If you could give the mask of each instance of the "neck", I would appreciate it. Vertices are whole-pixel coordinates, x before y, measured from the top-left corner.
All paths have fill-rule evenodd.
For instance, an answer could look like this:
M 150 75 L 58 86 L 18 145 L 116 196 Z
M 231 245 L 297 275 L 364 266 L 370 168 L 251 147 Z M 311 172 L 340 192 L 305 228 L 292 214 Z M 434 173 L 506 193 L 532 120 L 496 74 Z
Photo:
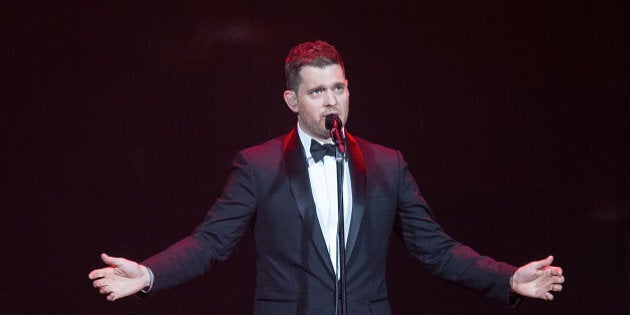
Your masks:
M 320 142 L 321 143 L 328 143 L 332 142 L 332 138 L 329 136 L 326 138 L 322 138 L 314 135 L 303 129 L 298 122 L 298 128 L 301 132 L 310 137 Z

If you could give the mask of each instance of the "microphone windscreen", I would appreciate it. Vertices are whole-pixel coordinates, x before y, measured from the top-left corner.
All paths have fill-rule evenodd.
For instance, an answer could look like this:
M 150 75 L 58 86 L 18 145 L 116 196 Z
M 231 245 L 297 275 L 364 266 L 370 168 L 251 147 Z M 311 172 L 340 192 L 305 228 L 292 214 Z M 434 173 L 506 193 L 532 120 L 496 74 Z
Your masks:
M 326 116 L 325 121 L 325 127 L 328 131 L 336 127 L 337 125 L 339 130 L 342 126 L 342 123 L 340 119 L 337 114 L 330 114 Z

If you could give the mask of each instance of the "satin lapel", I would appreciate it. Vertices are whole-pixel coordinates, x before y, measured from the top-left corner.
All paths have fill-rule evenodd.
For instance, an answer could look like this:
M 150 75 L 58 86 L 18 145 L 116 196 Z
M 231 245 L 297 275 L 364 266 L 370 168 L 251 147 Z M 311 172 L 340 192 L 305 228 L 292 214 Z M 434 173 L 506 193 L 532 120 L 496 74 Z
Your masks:
M 352 194 L 353 198 L 352 203 L 352 215 L 346 247 L 346 252 L 347 262 L 351 257 L 352 253 L 355 246 L 365 209 L 366 195 L 366 167 L 364 158 L 356 139 L 346 132 L 349 151 L 348 160 L 349 158 L 349 167 L 352 184 Z
M 308 166 L 296 127 L 286 136 L 283 147 L 284 149 L 284 159 L 286 162 L 287 172 L 290 183 L 291 192 L 296 203 L 299 211 L 305 224 L 306 230 L 305 232 L 310 234 L 320 259 L 326 266 L 330 276 L 334 279 L 334 271 L 320 226 L 316 216 L 316 208 L 310 185 L 310 181 L 308 173 Z

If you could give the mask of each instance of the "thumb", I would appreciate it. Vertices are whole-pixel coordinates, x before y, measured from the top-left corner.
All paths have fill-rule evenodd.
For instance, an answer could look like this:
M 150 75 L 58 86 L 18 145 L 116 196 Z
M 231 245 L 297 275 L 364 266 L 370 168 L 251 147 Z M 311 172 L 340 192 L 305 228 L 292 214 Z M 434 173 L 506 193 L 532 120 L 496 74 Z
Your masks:
M 121 264 L 122 262 L 122 258 L 112 257 L 106 254 L 107 253 L 102 253 L 101 256 L 102 261 L 106 264 L 112 266 L 117 266 Z
M 545 259 L 533 262 L 535 268 L 537 269 L 541 269 L 543 268 L 551 265 L 554 259 L 555 258 L 551 255 L 546 258 Z

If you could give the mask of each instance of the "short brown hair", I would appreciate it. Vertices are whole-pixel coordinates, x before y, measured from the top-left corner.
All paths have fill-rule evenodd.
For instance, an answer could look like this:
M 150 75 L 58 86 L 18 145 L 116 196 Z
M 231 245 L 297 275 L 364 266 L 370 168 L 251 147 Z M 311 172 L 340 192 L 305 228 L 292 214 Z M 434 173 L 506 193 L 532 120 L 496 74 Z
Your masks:
M 312 42 L 305 42 L 299 44 L 290 50 L 285 62 L 285 72 L 287 89 L 297 92 L 298 87 L 301 82 L 301 78 L 299 74 L 302 67 L 306 65 L 322 68 L 329 65 L 338 64 L 345 71 L 344 65 L 341 56 L 334 46 L 326 42 L 319 40 Z

